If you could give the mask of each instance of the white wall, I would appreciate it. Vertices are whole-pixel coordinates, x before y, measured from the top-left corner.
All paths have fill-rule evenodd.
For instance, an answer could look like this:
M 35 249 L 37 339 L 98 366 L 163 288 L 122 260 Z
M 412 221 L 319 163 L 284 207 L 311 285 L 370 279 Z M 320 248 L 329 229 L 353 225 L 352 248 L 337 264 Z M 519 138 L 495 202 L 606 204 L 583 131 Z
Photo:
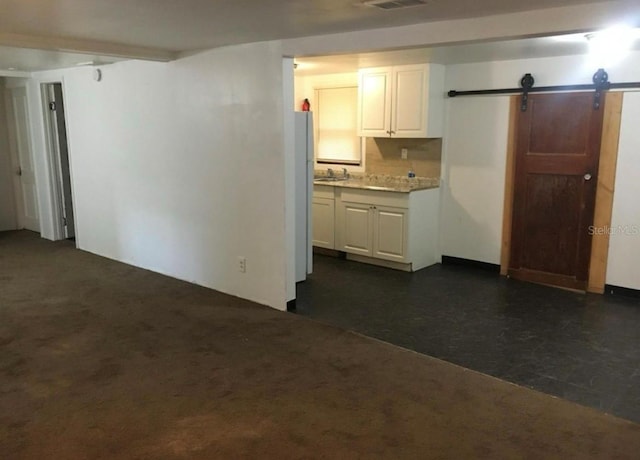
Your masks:
M 640 290 L 640 208 L 637 201 L 640 196 L 640 134 L 638 130 L 640 118 L 640 92 L 629 92 L 624 95 L 620 138 L 616 176 L 609 256 L 609 262 L 607 272 L 607 284 Z
M 442 254 L 497 264 L 500 262 L 500 251 L 508 126 L 508 96 L 488 97 L 460 97 L 447 100 L 447 117 L 445 139 L 443 150 Z M 550 58 L 492 62 L 447 66 L 446 90 L 492 89 L 518 86 L 520 78 L 526 73 L 533 73 L 537 86 L 582 83 L 589 83 L 598 65 L 585 56 L 567 56 Z M 634 177 L 639 177 L 637 154 L 640 135 L 637 131 L 638 110 L 635 106 L 637 95 L 626 93 L 623 115 L 623 129 L 614 204 L 614 222 L 638 223 L 637 212 L 633 213 L 633 203 L 638 195 Z M 609 259 L 608 284 L 638 288 L 640 283 L 634 273 L 640 273 L 639 237 L 617 237 L 613 239 Z M 640 64 L 640 51 L 630 54 L 624 61 L 606 66 L 611 82 L 637 81 Z
M 8 140 L 8 127 L 5 94 L 5 82 L 4 78 L 0 78 L 0 231 L 13 230 L 17 228 L 17 220 L 14 193 L 13 179 L 14 169 L 12 165 L 10 148 Z
M 66 103 L 78 248 L 282 309 L 286 307 L 285 173 L 282 51 L 278 42 L 270 42 L 217 49 L 166 64 L 131 61 L 103 67 L 103 80 L 99 83 L 92 80 L 92 68 L 79 68 L 35 75 L 31 85 L 32 95 L 36 95 L 41 81 L 63 80 Z M 44 140 L 40 119 L 35 148 L 38 156 L 43 158 Z M 238 256 L 247 258 L 247 274 L 241 274 L 238 269 Z
M 496 97 L 457 98 L 447 101 L 447 131 L 443 146 L 442 176 L 441 191 L 442 206 L 441 251 L 445 255 L 498 264 L 500 260 L 507 143 L 509 115 L 509 97 Z

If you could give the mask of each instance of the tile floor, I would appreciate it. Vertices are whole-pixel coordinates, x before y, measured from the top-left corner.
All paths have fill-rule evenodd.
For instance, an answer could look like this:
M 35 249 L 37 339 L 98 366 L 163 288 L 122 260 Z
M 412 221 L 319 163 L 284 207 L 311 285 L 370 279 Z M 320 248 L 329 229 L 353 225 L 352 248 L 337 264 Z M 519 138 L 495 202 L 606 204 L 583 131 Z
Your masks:
M 640 423 L 640 299 L 612 296 L 586 295 L 510 280 L 476 268 L 437 265 L 411 274 L 320 255 L 315 255 L 314 275 L 298 286 L 297 313 L 435 357 L 509 381 L 629 419 Z

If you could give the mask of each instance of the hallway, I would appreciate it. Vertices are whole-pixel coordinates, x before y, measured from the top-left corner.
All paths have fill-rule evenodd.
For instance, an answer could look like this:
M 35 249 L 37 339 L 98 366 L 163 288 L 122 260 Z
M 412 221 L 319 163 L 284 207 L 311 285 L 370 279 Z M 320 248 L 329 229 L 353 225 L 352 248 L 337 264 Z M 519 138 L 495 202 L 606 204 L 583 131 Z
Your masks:
M 434 357 L 640 423 L 640 300 L 616 296 L 584 295 L 507 279 L 485 271 L 467 267 L 437 265 L 411 274 L 314 254 L 314 273 L 307 282 L 298 285 L 297 313 Z

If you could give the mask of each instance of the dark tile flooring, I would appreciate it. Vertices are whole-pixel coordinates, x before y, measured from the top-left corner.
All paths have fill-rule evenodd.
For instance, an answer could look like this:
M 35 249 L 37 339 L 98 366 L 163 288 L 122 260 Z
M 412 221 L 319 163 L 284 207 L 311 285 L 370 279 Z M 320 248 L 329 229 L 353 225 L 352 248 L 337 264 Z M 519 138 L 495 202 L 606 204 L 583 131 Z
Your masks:
M 476 268 L 437 265 L 411 274 L 315 254 L 314 272 L 306 282 L 298 284 L 297 313 L 525 386 L 640 423 L 640 300 L 633 298 L 579 294 L 507 279 Z

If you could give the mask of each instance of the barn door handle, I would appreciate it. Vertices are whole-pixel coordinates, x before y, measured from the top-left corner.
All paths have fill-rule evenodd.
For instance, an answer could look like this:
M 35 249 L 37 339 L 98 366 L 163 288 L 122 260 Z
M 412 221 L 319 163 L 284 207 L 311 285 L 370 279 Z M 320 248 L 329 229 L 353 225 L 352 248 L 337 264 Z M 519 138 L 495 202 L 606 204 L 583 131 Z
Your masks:
M 589 173 L 587 173 L 583 176 L 585 181 L 590 181 L 592 179 L 592 175 Z
M 20 176 L 22 176 L 22 169 L 19 165 L 17 172 L 17 175 Z

